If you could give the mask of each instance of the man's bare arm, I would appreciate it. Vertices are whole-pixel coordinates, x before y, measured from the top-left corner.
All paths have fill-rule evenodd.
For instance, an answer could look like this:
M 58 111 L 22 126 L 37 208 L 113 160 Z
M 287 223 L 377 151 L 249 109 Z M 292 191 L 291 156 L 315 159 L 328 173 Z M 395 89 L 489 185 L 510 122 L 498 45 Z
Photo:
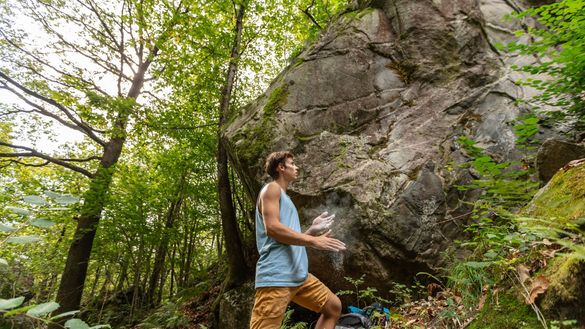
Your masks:
M 345 244 L 339 240 L 329 237 L 330 232 L 320 236 L 313 236 L 297 232 L 288 227 L 280 222 L 280 195 L 281 191 L 280 186 L 276 183 L 270 183 L 261 193 L 260 199 L 261 205 L 261 210 L 266 230 L 267 235 L 281 243 L 291 245 L 300 245 L 322 250 L 336 251 L 345 250 Z

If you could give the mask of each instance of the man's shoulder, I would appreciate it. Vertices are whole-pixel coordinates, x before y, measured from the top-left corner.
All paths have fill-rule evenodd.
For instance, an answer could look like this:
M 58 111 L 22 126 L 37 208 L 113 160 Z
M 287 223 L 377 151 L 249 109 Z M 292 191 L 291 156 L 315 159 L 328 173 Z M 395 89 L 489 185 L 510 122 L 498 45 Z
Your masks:
M 275 182 L 269 182 L 263 189 L 260 194 L 261 198 L 266 198 L 264 197 L 273 198 L 280 196 L 281 190 L 280 186 Z

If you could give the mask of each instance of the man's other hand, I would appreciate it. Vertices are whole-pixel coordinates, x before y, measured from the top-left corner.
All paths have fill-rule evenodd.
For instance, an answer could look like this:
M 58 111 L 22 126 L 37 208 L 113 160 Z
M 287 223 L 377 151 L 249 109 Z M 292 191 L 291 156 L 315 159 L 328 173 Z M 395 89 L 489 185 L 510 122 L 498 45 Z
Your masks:
M 328 212 L 324 212 L 313 220 L 312 224 L 305 233 L 313 236 L 317 236 L 322 235 L 328 231 L 334 222 L 335 214 L 329 215 L 328 216 Z
M 337 239 L 330 237 L 332 231 L 330 230 L 324 234 L 319 236 L 313 237 L 309 246 L 316 249 L 330 251 L 336 251 L 334 252 L 342 251 L 346 249 L 346 244 L 341 241 Z

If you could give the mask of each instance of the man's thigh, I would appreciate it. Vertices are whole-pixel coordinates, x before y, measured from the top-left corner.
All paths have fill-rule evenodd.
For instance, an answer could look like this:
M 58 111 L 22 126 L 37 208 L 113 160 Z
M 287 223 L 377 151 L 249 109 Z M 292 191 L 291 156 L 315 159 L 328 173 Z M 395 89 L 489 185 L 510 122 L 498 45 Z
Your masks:
M 265 288 L 260 288 L 256 289 L 254 306 L 252 312 L 250 325 L 250 329 L 279 329 L 287 307 L 291 299 L 291 288 L 281 287 L 269 287 Z
M 311 274 L 310 273 L 306 280 L 296 291 L 292 298 L 292 301 L 301 306 L 315 312 L 320 313 L 323 307 L 332 293 L 328 287 L 324 285 L 321 281 Z

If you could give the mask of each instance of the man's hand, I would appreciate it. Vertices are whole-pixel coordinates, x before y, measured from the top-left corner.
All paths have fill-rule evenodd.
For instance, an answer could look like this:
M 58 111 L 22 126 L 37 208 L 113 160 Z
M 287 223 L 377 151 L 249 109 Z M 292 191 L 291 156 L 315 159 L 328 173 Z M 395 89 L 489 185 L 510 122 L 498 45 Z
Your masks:
M 313 236 L 317 236 L 322 235 L 327 232 L 328 232 L 330 228 L 334 221 L 335 214 L 328 216 L 328 212 L 324 212 L 314 219 L 311 226 L 309 228 L 305 233 Z
M 309 246 L 316 249 L 330 251 L 336 251 L 334 252 L 342 251 L 346 249 L 345 243 L 341 241 L 334 238 L 328 237 L 332 234 L 330 230 L 324 234 L 319 236 L 313 237 Z

